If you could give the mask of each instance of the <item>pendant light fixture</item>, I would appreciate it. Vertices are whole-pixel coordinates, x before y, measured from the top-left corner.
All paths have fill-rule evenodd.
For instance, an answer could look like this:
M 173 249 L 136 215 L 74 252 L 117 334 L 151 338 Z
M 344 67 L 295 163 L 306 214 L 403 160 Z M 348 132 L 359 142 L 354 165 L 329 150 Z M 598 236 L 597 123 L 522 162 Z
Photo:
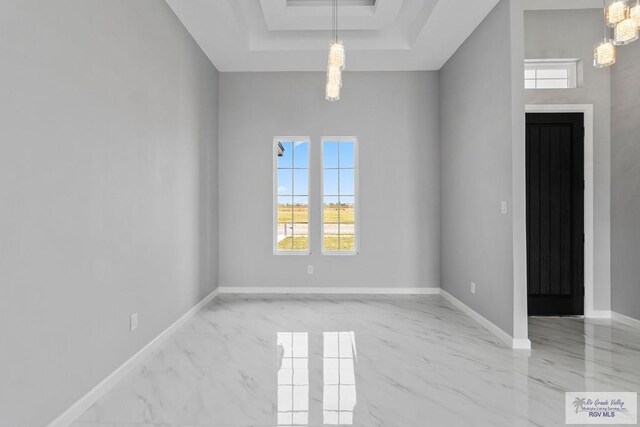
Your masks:
M 607 25 L 609 22 L 609 17 L 610 15 L 609 8 L 606 7 L 606 3 L 604 3 L 603 16 L 603 41 L 594 47 L 594 66 L 597 68 L 605 68 L 613 65 L 616 61 L 616 48 L 612 40 L 608 38 L 607 29 Z
M 630 17 L 618 23 L 615 28 L 614 35 L 614 44 L 618 46 L 626 45 L 634 41 L 638 40 L 639 36 L 638 31 L 638 25 L 636 20 Z
M 345 68 L 345 51 L 344 46 L 338 36 L 338 0 L 332 0 L 332 40 L 329 47 L 326 86 L 326 99 L 330 101 L 339 101 L 340 95 L 342 84 L 342 72 Z
M 628 18 L 629 8 L 626 0 L 612 0 L 607 7 L 605 4 L 605 12 L 606 20 L 608 25 L 613 28 L 621 22 Z
M 598 68 L 606 68 L 616 63 L 617 47 L 632 43 L 640 38 L 640 0 L 635 0 L 635 5 L 629 6 L 634 0 L 603 0 L 604 30 L 604 40 L 594 47 L 594 66 Z M 614 34 L 613 40 L 608 37 L 607 26 L 612 27 Z

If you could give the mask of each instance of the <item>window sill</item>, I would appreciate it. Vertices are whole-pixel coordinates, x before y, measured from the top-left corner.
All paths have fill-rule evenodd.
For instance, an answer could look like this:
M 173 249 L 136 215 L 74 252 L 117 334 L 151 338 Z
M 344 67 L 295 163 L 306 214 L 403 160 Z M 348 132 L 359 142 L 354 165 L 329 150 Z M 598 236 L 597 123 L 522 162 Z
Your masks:
M 274 251 L 273 254 L 275 256 L 306 256 L 311 255 L 311 251 L 292 251 L 288 252 L 284 251 Z
M 322 255 L 333 256 L 357 256 L 359 253 L 359 251 L 322 251 L 321 253 Z

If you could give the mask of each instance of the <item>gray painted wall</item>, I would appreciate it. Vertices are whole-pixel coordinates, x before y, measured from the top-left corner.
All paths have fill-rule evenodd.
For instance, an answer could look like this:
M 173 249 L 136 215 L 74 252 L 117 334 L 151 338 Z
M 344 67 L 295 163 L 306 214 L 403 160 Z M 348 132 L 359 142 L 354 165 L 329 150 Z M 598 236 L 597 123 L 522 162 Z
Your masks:
M 33 0 L 10 0 L 0 6 L 1 95 L 0 164 L 0 356 L 0 426 L 39 427 L 51 421 L 215 288 L 216 279 L 216 200 L 217 72 L 164 2 L 155 0 L 60 0 L 53 2 Z M 139 329 L 129 333 L 129 315 L 139 313 Z
M 524 289 L 523 274 L 523 236 L 516 230 L 523 230 L 524 156 L 524 111 L 522 73 L 523 46 L 518 42 L 522 36 L 522 12 L 518 1 L 502 0 L 440 71 L 441 127 L 441 205 L 442 211 L 441 268 L 443 289 L 451 294 L 511 335 L 526 338 L 526 313 L 514 313 L 514 304 L 521 311 L 523 303 L 521 292 L 514 293 L 514 282 Z M 500 215 L 501 200 L 507 200 L 511 208 L 508 215 Z M 475 296 L 469 292 L 472 280 L 477 285 Z
M 525 56 L 530 59 L 559 58 L 578 58 L 582 60 L 579 88 L 567 90 L 526 90 L 526 104 L 594 104 L 594 109 L 594 310 L 610 310 L 611 298 L 611 234 L 610 211 L 611 177 L 611 101 L 610 70 L 593 68 L 593 47 L 602 37 L 602 9 L 597 9 L 575 10 L 529 11 L 525 12 Z
M 343 96 L 339 103 L 331 103 L 324 100 L 324 73 L 220 73 L 219 192 L 219 253 L 221 286 L 439 287 L 439 187 L 438 85 L 436 72 L 347 73 L 344 77 Z M 360 184 L 360 253 L 356 256 L 320 256 L 320 137 L 337 135 L 357 136 L 359 140 Z M 311 136 L 311 178 L 312 252 L 311 256 L 274 256 L 272 249 L 272 142 L 273 136 Z M 306 267 L 314 264 L 314 275 L 308 275 Z
M 611 215 L 612 225 L 612 311 L 640 320 L 640 265 L 638 261 L 640 252 L 640 87 L 637 83 L 640 72 L 640 44 L 637 42 L 631 45 L 619 48 L 617 62 L 612 69 L 612 195 Z

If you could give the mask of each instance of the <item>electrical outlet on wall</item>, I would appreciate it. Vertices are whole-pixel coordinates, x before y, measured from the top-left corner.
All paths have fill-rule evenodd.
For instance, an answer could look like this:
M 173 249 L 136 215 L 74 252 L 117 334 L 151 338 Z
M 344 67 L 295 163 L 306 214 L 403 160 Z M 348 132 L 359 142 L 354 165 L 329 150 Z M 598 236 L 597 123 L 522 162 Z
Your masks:
M 313 274 L 314 270 L 313 269 L 313 265 L 308 265 L 308 274 Z
M 473 294 L 477 293 L 476 292 L 476 284 L 473 282 L 471 282 L 470 287 L 470 292 Z
M 138 313 L 135 313 L 130 316 L 130 329 L 131 331 L 135 331 L 137 329 L 138 325 Z
M 501 214 L 506 215 L 508 214 L 508 202 L 506 201 L 502 201 L 501 204 Z

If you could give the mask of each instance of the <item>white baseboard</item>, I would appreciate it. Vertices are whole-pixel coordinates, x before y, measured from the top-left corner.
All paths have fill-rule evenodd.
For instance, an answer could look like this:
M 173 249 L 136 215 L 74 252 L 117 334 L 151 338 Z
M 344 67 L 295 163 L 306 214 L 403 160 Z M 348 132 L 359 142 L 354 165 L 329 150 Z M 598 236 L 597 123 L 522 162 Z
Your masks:
M 612 311 L 611 314 L 611 318 L 615 321 L 625 324 L 632 327 L 640 329 L 640 320 Z
M 511 345 L 512 349 L 521 350 L 531 350 L 531 342 L 529 339 L 523 338 L 514 338 L 512 339 L 512 343 Z
M 77 401 L 63 413 L 48 425 L 48 427 L 67 427 L 77 420 L 80 416 L 111 389 L 122 379 L 156 350 L 177 330 L 193 317 L 197 312 L 218 295 L 218 288 L 208 295 L 150 342 L 125 362 L 86 394 Z
M 220 294 L 357 294 L 385 295 L 389 294 L 402 295 L 437 295 L 441 292 L 439 287 L 412 287 L 394 288 L 372 287 L 243 287 L 234 287 L 222 286 L 218 288 Z
M 590 310 L 592 311 L 585 312 L 585 318 L 592 319 L 611 319 L 612 317 L 612 312 L 608 310 Z
M 509 347 L 509 348 L 521 350 L 531 350 L 531 343 L 529 339 L 523 338 L 514 338 L 496 325 L 459 300 L 446 291 L 441 289 L 440 292 L 441 296 L 458 308 L 485 328 L 495 335 Z

